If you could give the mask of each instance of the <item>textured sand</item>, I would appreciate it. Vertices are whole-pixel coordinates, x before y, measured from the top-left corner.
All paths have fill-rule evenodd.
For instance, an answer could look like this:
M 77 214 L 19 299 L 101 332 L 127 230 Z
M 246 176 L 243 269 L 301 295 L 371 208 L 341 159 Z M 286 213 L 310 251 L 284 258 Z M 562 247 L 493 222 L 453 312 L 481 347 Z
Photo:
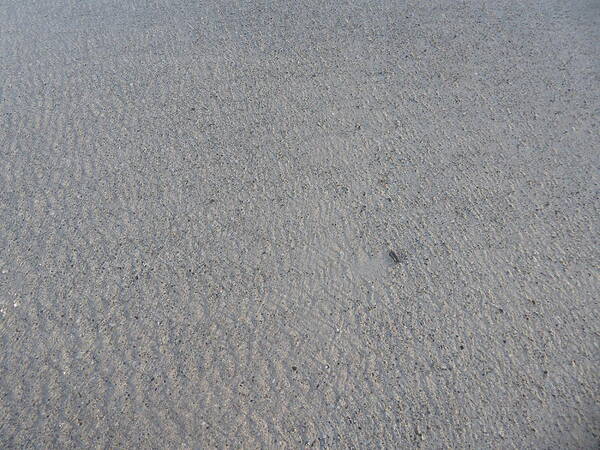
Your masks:
M 306 0 L 286 2 L 93 0 L 1 0 L 0 5 L 0 447 L 7 448 L 135 447 L 140 448 L 286 447 L 357 448 L 595 448 L 600 441 L 599 185 L 600 153 L 600 3 L 596 0 L 351 2 Z

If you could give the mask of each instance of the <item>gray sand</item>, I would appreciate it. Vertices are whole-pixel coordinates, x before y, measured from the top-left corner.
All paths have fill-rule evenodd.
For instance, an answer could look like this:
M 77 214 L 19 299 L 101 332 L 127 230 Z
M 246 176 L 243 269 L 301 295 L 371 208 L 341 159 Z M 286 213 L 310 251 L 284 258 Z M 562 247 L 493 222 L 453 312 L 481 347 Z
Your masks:
M 596 0 L 354 1 L 295 0 L 290 2 L 159 0 L 0 0 L 0 359 L 0 447 L 83 448 L 301 448 L 595 448 L 600 442 L 599 182 L 600 156 L 600 3 Z

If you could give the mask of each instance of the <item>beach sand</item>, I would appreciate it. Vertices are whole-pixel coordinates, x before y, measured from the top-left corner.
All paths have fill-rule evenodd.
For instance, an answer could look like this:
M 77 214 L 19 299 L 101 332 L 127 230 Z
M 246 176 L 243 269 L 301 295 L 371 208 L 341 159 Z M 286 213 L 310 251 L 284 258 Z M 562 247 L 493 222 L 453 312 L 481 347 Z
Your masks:
M 600 4 L 596 1 L 295 1 L 288 2 L 3 0 L 0 13 L 0 448 L 596 448 L 600 441 L 599 183 L 600 179 Z

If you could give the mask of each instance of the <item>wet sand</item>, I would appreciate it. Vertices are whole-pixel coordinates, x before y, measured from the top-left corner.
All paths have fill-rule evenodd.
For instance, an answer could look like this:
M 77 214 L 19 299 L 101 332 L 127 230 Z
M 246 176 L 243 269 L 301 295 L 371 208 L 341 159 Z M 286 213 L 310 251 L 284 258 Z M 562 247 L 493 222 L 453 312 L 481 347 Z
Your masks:
M 334 1 L 254 2 L 3 0 L 0 13 L 0 448 L 596 448 L 600 441 L 599 183 L 600 153 L 600 4 L 596 1 Z

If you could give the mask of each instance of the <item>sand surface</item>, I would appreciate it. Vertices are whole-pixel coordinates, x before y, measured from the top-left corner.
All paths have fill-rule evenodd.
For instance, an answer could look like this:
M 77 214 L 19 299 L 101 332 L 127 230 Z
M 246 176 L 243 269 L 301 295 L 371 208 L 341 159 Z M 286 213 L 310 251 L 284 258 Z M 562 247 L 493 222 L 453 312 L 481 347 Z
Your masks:
M 600 441 L 599 183 L 600 179 L 600 4 L 597 0 L 273 1 L 111 0 L 0 0 L 0 447 L 5 448 L 540 448 L 596 448 Z

